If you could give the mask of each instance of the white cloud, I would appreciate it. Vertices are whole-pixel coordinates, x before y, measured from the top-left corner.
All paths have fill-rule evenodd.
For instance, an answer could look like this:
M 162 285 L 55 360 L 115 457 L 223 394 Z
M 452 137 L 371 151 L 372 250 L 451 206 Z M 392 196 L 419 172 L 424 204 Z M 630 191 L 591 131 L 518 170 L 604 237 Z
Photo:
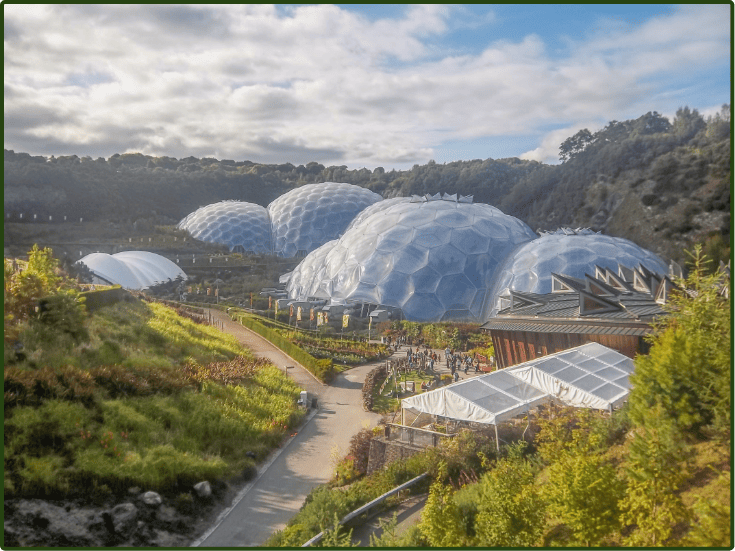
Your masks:
M 522 156 L 545 161 L 556 158 L 560 142 L 592 122 L 638 116 L 650 109 L 650 96 L 666 97 L 660 81 L 728 59 L 729 27 L 721 6 L 686 7 L 636 26 L 604 26 L 589 38 L 572 44 L 567 58 L 551 57 L 541 36 L 533 35 L 488 44 L 478 55 L 452 50 L 439 56 L 433 41 L 460 27 L 473 26 L 466 9 L 454 6 L 410 6 L 397 18 L 372 20 L 330 4 L 281 8 L 248 4 L 235 6 L 97 5 L 5 5 L 5 77 L 6 147 L 37 154 L 86 153 L 86 147 L 106 157 L 119 150 L 101 151 L 102 146 L 175 156 L 204 155 L 272 162 L 309 162 L 388 167 L 426 161 L 434 155 L 430 144 L 497 136 L 536 135 L 543 127 L 565 125 L 565 129 L 546 134 L 538 147 Z M 17 114 L 22 109 L 48 114 L 44 125 L 29 119 L 25 128 Z M 675 110 L 676 96 L 656 110 Z M 495 15 L 489 11 L 476 25 L 492 23 Z M 16 126 L 7 133 L 8 119 Z

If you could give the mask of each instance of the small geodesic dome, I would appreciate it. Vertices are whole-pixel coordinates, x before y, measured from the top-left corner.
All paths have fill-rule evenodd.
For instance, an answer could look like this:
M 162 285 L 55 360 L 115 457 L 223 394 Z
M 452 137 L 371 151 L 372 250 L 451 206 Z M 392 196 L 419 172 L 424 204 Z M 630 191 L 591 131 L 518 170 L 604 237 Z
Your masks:
M 652 271 L 664 274 L 669 270 L 667 264 L 652 252 L 642 248 L 627 239 L 603 235 L 588 229 L 571 230 L 565 227 L 554 232 L 545 233 L 536 239 L 521 245 L 505 259 L 498 271 L 496 278 L 488 297 L 484 319 L 494 316 L 500 307 L 500 296 L 506 296 L 510 290 L 540 294 L 552 293 L 550 274 L 554 273 L 583 279 L 585 274 L 595 275 L 595 265 L 617 271 L 618 263 L 631 269 L 641 264 Z
M 358 213 L 370 205 L 383 199 L 380 195 L 359 186 L 343 183 L 326 182 L 304 185 L 292 190 L 279 197 L 268 206 L 272 227 L 274 254 L 284 257 L 293 257 L 298 254 L 305 255 L 329 241 L 339 237 Z
M 291 298 L 304 298 L 310 295 L 328 297 L 334 300 L 372 303 L 402 309 L 405 319 L 425 322 L 458 320 L 479 321 L 486 293 L 498 266 L 509 252 L 522 243 L 537 236 L 526 224 L 490 205 L 470 203 L 468 199 L 454 196 L 435 196 L 396 201 L 384 208 L 373 205 L 373 213 L 357 221 L 326 253 L 320 248 L 318 255 L 324 255 L 324 268 L 312 270 L 312 281 L 301 278 L 298 286 L 291 286 Z M 320 261 L 307 258 L 309 265 L 317 266 Z
M 111 255 L 104 253 L 92 253 L 82 258 L 77 262 L 87 266 L 94 276 L 102 281 L 120 285 L 125 288 L 139 290 L 161 283 L 181 278 L 186 281 L 187 275 L 175 263 L 160 255 L 145 251 L 126 251 Z
M 180 221 L 177 227 L 187 231 L 195 238 L 206 242 L 224 244 L 233 252 L 239 252 L 251 254 L 271 254 L 272 250 L 270 217 L 266 208 L 256 204 L 239 201 L 222 201 L 199 208 Z

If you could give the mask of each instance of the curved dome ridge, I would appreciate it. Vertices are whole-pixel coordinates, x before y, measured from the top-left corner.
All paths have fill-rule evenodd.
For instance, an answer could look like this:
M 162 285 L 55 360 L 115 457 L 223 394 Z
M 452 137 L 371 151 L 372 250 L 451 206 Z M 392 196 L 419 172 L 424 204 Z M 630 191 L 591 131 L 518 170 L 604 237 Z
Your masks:
M 126 251 L 111 255 L 104 253 L 92 253 L 82 258 L 78 262 L 86 265 L 91 272 L 100 279 L 114 284 L 118 284 L 125 288 L 140 290 L 156 284 L 179 278 L 187 279 L 186 274 L 175 263 L 160 255 L 145 251 Z

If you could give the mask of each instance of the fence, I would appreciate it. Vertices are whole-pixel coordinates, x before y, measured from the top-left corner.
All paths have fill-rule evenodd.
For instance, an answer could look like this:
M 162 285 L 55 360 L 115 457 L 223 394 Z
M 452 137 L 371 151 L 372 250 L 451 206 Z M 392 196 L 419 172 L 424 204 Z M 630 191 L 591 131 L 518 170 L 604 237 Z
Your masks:
M 388 441 L 397 441 L 419 447 L 434 447 L 438 446 L 442 439 L 449 439 L 454 438 L 457 434 L 447 434 L 424 429 L 389 423 L 387 424 L 386 437 Z

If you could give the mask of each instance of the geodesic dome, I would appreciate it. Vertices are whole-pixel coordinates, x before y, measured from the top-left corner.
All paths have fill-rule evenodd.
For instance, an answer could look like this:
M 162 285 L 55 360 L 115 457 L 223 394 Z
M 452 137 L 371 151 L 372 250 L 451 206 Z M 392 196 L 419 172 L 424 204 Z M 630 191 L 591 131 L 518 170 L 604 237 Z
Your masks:
M 565 228 L 543 235 L 519 247 L 505 259 L 488 296 L 485 319 L 494 316 L 499 308 L 501 295 L 507 295 L 509 290 L 542 294 L 551 293 L 551 272 L 583 279 L 585 273 L 595 275 L 595 265 L 617 271 L 618 263 L 630 268 L 642 264 L 652 271 L 664 274 L 668 272 L 668 265 L 652 252 L 642 248 L 627 239 L 600 234 L 588 229 L 573 230 Z
M 255 254 L 272 254 L 270 217 L 266 208 L 256 204 L 238 201 L 222 201 L 199 208 L 180 221 L 177 228 L 188 231 L 193 237 L 202 241 L 227 245 L 232 252 L 239 252 Z
M 373 204 L 367 207 L 355 216 L 345 231 L 346 232 L 354 226 L 361 223 L 366 218 L 375 213 L 383 210 L 398 203 L 404 203 L 411 202 L 412 198 L 410 197 L 393 197 L 395 198 L 384 199 Z
M 307 254 L 329 241 L 339 237 L 358 213 L 368 206 L 383 199 L 380 195 L 361 187 L 344 183 L 325 182 L 316 184 L 308 184 L 292 190 L 279 197 L 268 206 L 268 212 L 271 220 L 274 249 L 274 253 L 283 257 L 293 257 L 299 254 Z
M 537 236 L 527 225 L 491 206 L 436 198 L 417 197 L 406 201 L 397 201 L 385 208 L 378 209 L 352 226 L 324 256 L 324 270 L 313 270 L 314 276 L 310 282 L 303 279 L 291 288 L 290 297 L 327 296 L 335 300 L 364 302 L 402 309 L 405 319 L 416 321 L 443 321 L 456 320 L 479 321 L 486 293 L 498 266 L 509 252 L 518 245 Z M 317 257 L 325 253 L 320 249 L 312 260 L 307 256 L 308 265 L 319 265 Z
M 339 240 L 332 240 L 308 254 L 295 269 L 291 272 L 286 286 L 286 290 L 292 298 L 318 297 L 329 298 L 328 295 L 319 289 L 319 284 L 322 280 L 325 267 L 324 260 L 326 256 L 336 244 Z
M 104 253 L 92 253 L 82 258 L 78 262 L 86 265 L 95 276 L 104 281 L 120 285 L 125 288 L 139 290 L 180 277 L 186 280 L 187 276 L 179 266 L 161 255 L 145 251 L 126 251 L 111 255 Z

